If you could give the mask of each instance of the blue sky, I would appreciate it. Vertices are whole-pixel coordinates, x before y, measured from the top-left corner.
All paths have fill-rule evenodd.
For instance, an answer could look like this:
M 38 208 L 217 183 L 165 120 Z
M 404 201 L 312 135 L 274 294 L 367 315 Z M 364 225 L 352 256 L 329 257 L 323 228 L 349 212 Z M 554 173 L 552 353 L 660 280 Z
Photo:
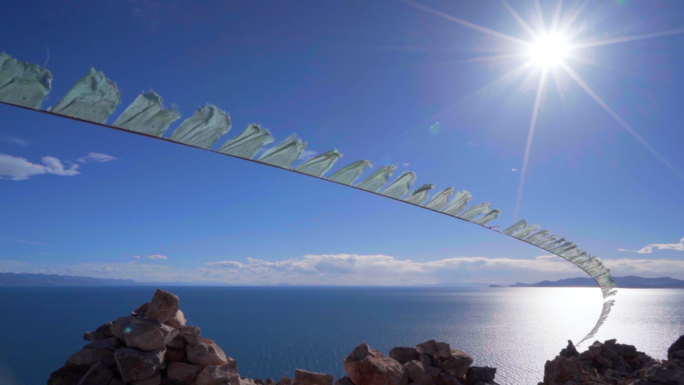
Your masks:
M 257 122 L 270 129 L 278 143 L 294 132 L 307 141 L 310 155 L 336 148 L 345 155 L 333 170 L 360 159 L 369 159 L 376 167 L 393 164 L 418 174 L 416 186 L 435 182 L 435 192 L 450 186 L 471 191 L 475 203 L 489 202 L 504 213 L 492 224 L 504 228 L 513 223 L 530 121 L 542 69 L 534 65 L 500 79 L 524 62 L 519 59 L 480 60 L 475 58 L 509 53 L 519 46 L 399 1 L 201 2 L 141 0 L 108 3 L 74 2 L 13 3 L 0 17 L 0 49 L 22 61 L 46 65 L 55 79 L 45 107 L 53 106 L 92 65 L 118 84 L 124 100 L 108 121 L 112 122 L 141 91 L 155 89 L 168 105 L 176 104 L 185 119 L 209 101 L 230 113 L 234 127 L 224 138 L 236 136 L 248 123 Z M 379 284 L 504 283 L 581 276 L 579 269 L 532 246 L 463 222 L 333 184 L 215 154 L 2 105 L 0 114 L 0 271 L 47 272 L 154 281 L 254 284 L 287 283 Z M 616 275 L 669 276 L 684 278 L 683 178 L 668 168 L 560 68 L 553 67 L 542 97 L 518 216 L 571 240 L 606 262 Z M 678 171 L 683 169 L 684 33 L 582 49 L 568 64 L 604 102 Z M 589 3 L 572 26 L 576 43 L 683 29 L 684 5 L 671 2 L 606 1 Z M 444 13 L 528 41 L 527 33 L 499 1 L 436 1 L 420 3 Z M 533 0 L 509 2 L 527 22 L 538 27 Z M 555 2 L 541 2 L 547 25 L 551 23 Z M 582 2 L 566 1 L 561 15 L 569 16 Z

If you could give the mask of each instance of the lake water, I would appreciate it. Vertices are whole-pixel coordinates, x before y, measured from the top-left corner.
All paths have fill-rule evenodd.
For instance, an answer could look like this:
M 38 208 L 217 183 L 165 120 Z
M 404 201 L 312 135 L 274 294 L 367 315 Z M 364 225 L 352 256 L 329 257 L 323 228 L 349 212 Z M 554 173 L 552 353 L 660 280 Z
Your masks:
M 330 373 L 337 378 L 343 375 L 342 360 L 357 344 L 365 342 L 386 354 L 393 346 L 412 346 L 430 339 L 445 341 L 473 356 L 476 365 L 497 366 L 497 381 L 502 384 L 535 384 L 542 379 L 544 362 L 556 356 L 569 339 L 578 341 L 591 329 L 600 312 L 601 296 L 597 288 L 495 288 L 487 289 L 415 288 L 165 287 L 180 297 L 181 306 L 190 324 L 200 326 L 203 336 L 215 340 L 229 356 L 235 357 L 241 375 L 256 378 L 294 376 L 294 368 Z M 4 385 L 24 385 L 45 384 L 48 376 L 86 343 L 81 338 L 83 333 L 129 312 L 152 298 L 154 287 L 32 287 L 28 288 L 0 288 L 0 383 Z M 684 333 L 684 290 L 652 289 L 620 289 L 612 316 L 596 338 L 601 341 L 615 337 L 619 342 L 633 344 L 655 358 L 665 358 L 668 346 Z

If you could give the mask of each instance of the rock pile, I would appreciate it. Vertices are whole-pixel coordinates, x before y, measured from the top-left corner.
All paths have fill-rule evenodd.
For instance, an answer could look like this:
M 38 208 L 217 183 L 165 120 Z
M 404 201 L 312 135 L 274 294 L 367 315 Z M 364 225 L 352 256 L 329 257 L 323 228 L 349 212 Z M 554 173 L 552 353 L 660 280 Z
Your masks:
M 265 380 L 240 378 L 235 360 L 226 356 L 223 350 L 212 340 L 202 337 L 199 327 L 186 326 L 184 314 L 179 308 L 179 297 L 158 288 L 150 303 L 145 303 L 129 315 L 103 325 L 92 332 L 86 332 L 83 338 L 90 343 L 68 358 L 64 366 L 51 374 L 47 385 L 304 385 L 495 385 L 496 368 L 472 367 L 473 359 L 461 350 L 451 349 L 449 344 L 432 340 L 412 347 L 396 347 L 391 349 L 388 357 L 364 343 L 355 348 L 343 362 L 347 375 L 333 383 L 334 379 L 331 375 L 295 369 L 295 379 L 284 377 L 276 382 L 269 378 Z
M 236 362 L 227 356 L 214 341 L 201 337 L 200 328 L 187 326 L 185 318 L 179 307 L 179 298 L 167 291 L 157 290 L 153 297 L 152 301 L 143 305 L 127 316 L 101 326 L 94 331 L 85 333 L 83 338 L 90 343 L 68 358 L 64 366 L 51 374 L 47 385 L 121 385 L 125 384 L 144 385 L 175 384 L 182 385 L 216 385 L 221 384 L 240 385 Z
M 635 346 L 616 343 L 616 340 L 608 340 L 603 343 L 597 341 L 584 352 L 579 353 L 570 340 L 567 345 L 554 360 L 546 362 L 544 370 L 544 381 L 538 385 L 682 385 L 684 385 L 684 336 L 682 336 L 668 349 L 668 359 L 663 361 L 655 360 L 644 353 L 637 350 Z

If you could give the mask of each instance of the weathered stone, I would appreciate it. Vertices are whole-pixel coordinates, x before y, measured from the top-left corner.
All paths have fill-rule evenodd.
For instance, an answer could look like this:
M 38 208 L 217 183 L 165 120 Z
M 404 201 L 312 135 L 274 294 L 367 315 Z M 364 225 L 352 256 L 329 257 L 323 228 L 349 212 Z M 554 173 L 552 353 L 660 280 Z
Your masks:
M 348 376 L 355 385 L 407 385 L 408 379 L 401 365 L 398 361 L 385 356 L 378 351 L 370 348 L 367 344 L 363 343 L 355 348 L 343 361 L 344 368 Z
M 618 360 L 619 356 L 618 352 L 613 348 L 615 347 L 610 345 L 606 344 L 605 344 L 602 349 L 601 355 L 602 355 L 614 361 Z
M 144 317 L 149 307 L 149 303 L 145 303 L 139 307 L 135 310 L 133 311 L 131 315 Z
M 240 378 L 239 383 L 240 381 L 240 385 L 257 385 L 256 380 L 243 377 L 244 378 Z
M 544 385 L 558 385 L 583 383 L 581 381 L 587 378 L 594 378 L 589 374 L 589 370 L 594 368 L 591 361 L 581 361 L 575 358 L 570 358 L 568 359 L 558 356 L 554 360 L 546 362 L 544 369 Z
M 192 385 L 203 368 L 202 366 L 178 362 L 170 362 L 167 367 L 167 375 L 170 380 L 175 384 L 180 385 Z
M 675 352 L 684 350 L 684 335 L 682 335 L 669 347 L 667 352 L 668 354 L 668 360 L 672 360 L 675 359 L 674 354 Z
M 180 309 L 176 311 L 176 312 L 172 317 L 165 321 L 163 322 L 166 324 L 172 327 L 176 328 L 180 328 L 186 325 L 186 320 L 183 313 Z
M 560 356 L 565 358 L 578 357 L 579 353 L 574 345 L 571 340 L 568 340 L 568 344 L 566 348 L 561 350 L 560 355 Z
M 614 363 L 613 362 L 613 361 L 605 356 L 601 355 L 600 355 L 595 358 L 595 360 L 596 362 L 601 365 L 607 368 L 613 368 Z
M 78 385 L 97 385 L 108 384 L 113 377 L 113 373 L 111 369 L 103 364 L 98 362 L 93 365 L 90 368 L 77 384 Z
M 474 384 L 478 382 L 490 382 L 494 381 L 496 372 L 496 368 L 486 367 L 470 367 L 467 372 L 466 377 L 466 383 L 470 385 Z
M 144 351 L 153 351 L 165 348 L 168 342 L 178 335 L 179 331 L 170 326 L 151 320 L 143 318 L 134 318 L 130 320 L 129 327 L 125 329 L 124 334 L 125 341 L 127 346 Z
M 99 327 L 93 332 L 86 332 L 82 338 L 87 341 L 92 342 L 108 338 L 113 337 L 112 330 L 113 322 L 109 322 Z
M 684 385 L 684 366 L 679 366 L 672 362 L 665 362 L 662 364 L 657 364 L 648 369 L 645 376 L 647 380 L 660 384 L 673 385 Z
M 119 348 L 115 354 L 115 360 L 123 381 L 127 383 L 134 380 L 150 378 L 158 371 L 162 364 L 164 356 L 164 350 L 159 350 L 151 352 L 142 352 L 128 348 Z
M 67 363 L 71 365 L 86 365 L 90 366 L 100 362 L 106 367 L 115 366 L 114 355 L 114 351 L 120 346 L 117 338 L 112 337 L 93 342 L 87 345 L 80 351 L 74 354 L 67 359 Z
M 355 385 L 347 376 L 343 376 L 336 381 L 335 380 L 334 385 Z M 269 384 L 269 382 L 270 378 L 267 378 L 266 381 L 265 385 L 270 385 L 272 385 L 272 381 L 271 384 Z
M 439 367 L 439 364 L 435 357 L 429 354 L 421 354 L 419 358 L 419 362 L 420 361 L 427 367 Z
M 167 343 L 167 347 L 175 349 L 180 349 L 184 348 L 187 344 L 187 341 L 179 334 L 180 335 L 177 335 Z
M 403 365 L 409 361 L 414 360 L 419 360 L 419 354 L 417 349 L 409 347 L 395 347 L 389 350 L 389 357 L 396 360 Z
M 589 346 L 588 350 L 593 359 L 594 358 L 595 358 L 600 355 L 600 354 L 602 350 L 602 345 L 600 342 L 596 341 L 590 346 Z
M 333 385 L 333 376 L 326 374 L 322 373 L 312 372 L 300 369 L 295 369 L 295 384 L 304 385 Z
M 136 380 L 131 383 L 131 385 L 160 385 L 161 383 L 161 376 L 159 372 L 156 372 L 152 377 L 143 379 Z
M 440 375 L 435 376 L 433 380 L 436 385 L 460 385 L 460 381 L 457 378 L 446 372 L 442 372 L 438 374 Z M 424 384 L 424 381 L 420 382 Z
M 578 357 L 577 356 L 578 360 L 587 361 L 592 361 L 593 359 L 590 352 L 589 351 L 585 351 L 585 352 L 580 353 Z
M 452 349 L 451 352 L 451 356 L 442 362 L 442 369 L 453 376 L 460 378 L 465 378 L 467 373 L 468 369 L 473 362 L 473 358 L 466 353 L 460 350 Z
M 196 381 L 196 385 L 240 385 L 240 380 L 235 360 L 228 358 L 229 362 L 222 365 L 208 365 L 198 374 Z
M 622 345 L 622 354 L 626 357 L 638 357 L 638 353 L 636 347 L 632 345 Z
M 228 363 L 226 356 L 222 349 L 213 341 L 202 337 L 198 337 L 199 339 L 198 343 L 186 346 L 187 358 L 191 363 L 204 366 L 211 365 L 222 365 Z
M 82 377 L 87 373 L 90 368 L 86 365 L 80 365 L 76 366 L 65 366 L 50 374 L 47 385 L 71 385 L 78 384 Z
M 130 322 L 135 317 L 131 316 L 127 316 L 125 317 L 121 317 L 114 321 L 111 330 L 113 335 L 120 340 L 124 341 L 127 330 L 130 331 Z
M 146 318 L 155 320 L 159 322 L 163 322 L 173 317 L 179 309 L 179 297 L 167 291 L 157 289 L 149 305 L 145 315 Z
M 440 358 L 445 359 L 451 356 L 451 349 L 449 344 L 444 342 L 438 342 L 434 340 L 430 340 L 423 343 L 415 346 L 419 353 L 432 355 L 436 358 Z
M 165 362 L 182 362 L 186 360 L 187 358 L 185 349 L 175 349 L 167 348 L 165 352 L 165 354 L 164 358 Z

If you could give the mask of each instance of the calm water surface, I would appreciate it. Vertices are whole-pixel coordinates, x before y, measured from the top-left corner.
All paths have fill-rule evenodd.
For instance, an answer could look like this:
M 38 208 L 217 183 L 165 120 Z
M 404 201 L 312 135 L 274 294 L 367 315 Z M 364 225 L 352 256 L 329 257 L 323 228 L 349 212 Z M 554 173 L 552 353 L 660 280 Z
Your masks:
M 545 360 L 552 359 L 570 340 L 578 341 L 591 329 L 600 312 L 601 298 L 599 289 L 577 288 L 494 288 L 490 289 L 358 288 L 301 288 L 167 287 L 181 298 L 181 306 L 190 324 L 200 326 L 203 335 L 216 341 L 231 356 L 237 360 L 240 375 L 256 378 L 293 376 L 295 368 L 331 373 L 337 378 L 343 375 L 342 360 L 358 343 L 365 342 L 385 353 L 393 346 L 411 346 L 432 338 L 444 341 L 471 354 L 477 365 L 497 366 L 497 381 L 502 384 L 535 384 L 542 379 Z M 81 339 L 83 333 L 129 312 L 150 299 L 154 291 L 153 287 L 106 287 L 102 288 L 65 287 L 61 288 L 0 288 L 0 384 L 21 385 L 45 384 L 50 373 L 63 365 L 67 357 L 87 343 Z M 620 342 L 632 344 L 656 358 L 664 358 L 668 347 L 684 330 L 684 290 L 622 289 L 618 295 L 616 308 L 596 339 L 603 340 L 615 338 Z

